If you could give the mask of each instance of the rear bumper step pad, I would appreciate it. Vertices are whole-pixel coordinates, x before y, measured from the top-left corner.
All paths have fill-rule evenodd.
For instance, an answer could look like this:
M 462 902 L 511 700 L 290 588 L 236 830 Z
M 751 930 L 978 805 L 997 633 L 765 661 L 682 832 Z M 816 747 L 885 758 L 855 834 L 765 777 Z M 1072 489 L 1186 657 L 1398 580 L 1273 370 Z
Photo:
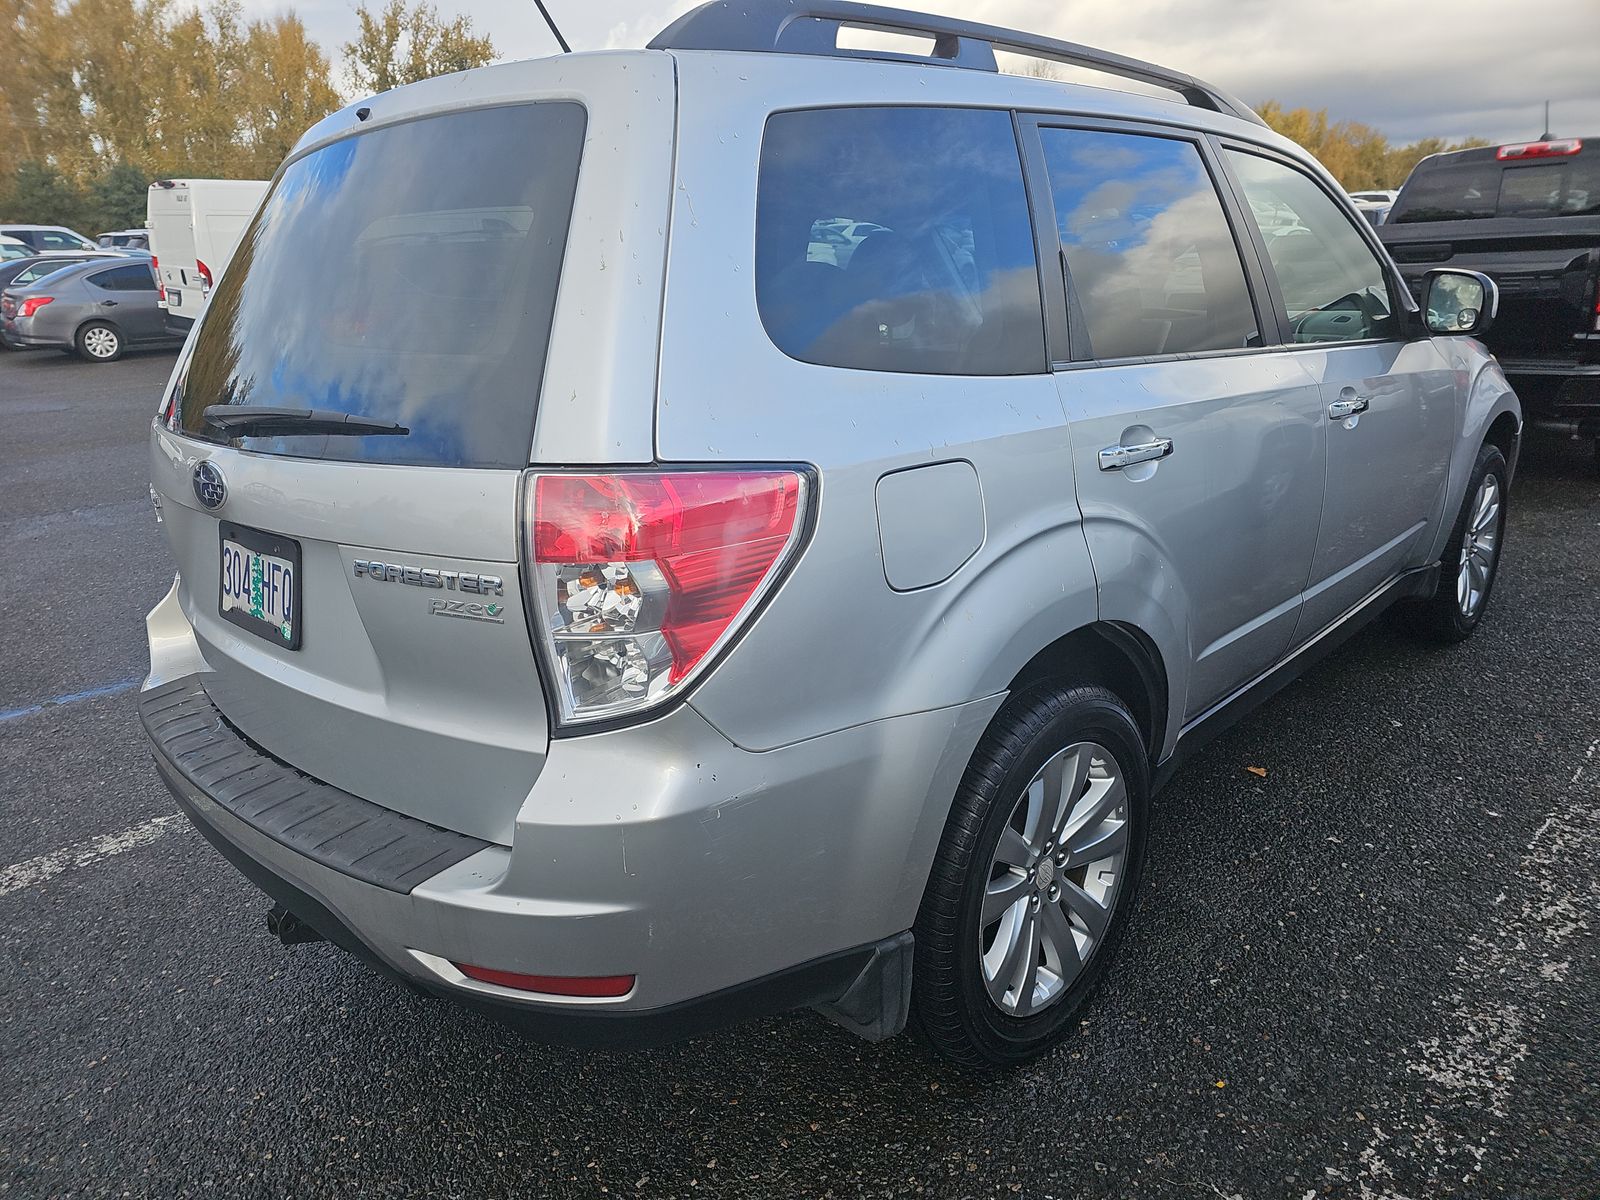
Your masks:
M 155 750 L 175 772 L 225 810 L 265 836 L 323 866 L 366 883 L 403 894 L 439 872 L 488 847 L 490 843 L 398 813 L 307 776 L 268 754 L 237 731 L 213 704 L 197 674 L 140 693 L 139 715 Z

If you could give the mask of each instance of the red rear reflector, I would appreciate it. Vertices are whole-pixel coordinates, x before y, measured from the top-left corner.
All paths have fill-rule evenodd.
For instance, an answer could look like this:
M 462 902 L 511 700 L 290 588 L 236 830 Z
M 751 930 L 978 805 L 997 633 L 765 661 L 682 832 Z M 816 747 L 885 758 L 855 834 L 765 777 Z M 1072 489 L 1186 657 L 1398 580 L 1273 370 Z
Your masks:
M 1579 139 L 1563 139 L 1502 146 L 1497 151 L 1497 160 L 1512 160 L 1536 158 L 1570 156 L 1581 152 L 1583 142 Z
M 506 971 L 460 963 L 453 963 L 463 975 L 478 981 L 523 991 L 563 996 L 612 998 L 624 996 L 632 990 L 636 977 L 632 975 L 573 977 L 535 975 Z
M 22 302 L 18 315 L 22 318 L 32 317 L 40 308 L 53 302 L 54 297 L 42 296 L 25 298 Z

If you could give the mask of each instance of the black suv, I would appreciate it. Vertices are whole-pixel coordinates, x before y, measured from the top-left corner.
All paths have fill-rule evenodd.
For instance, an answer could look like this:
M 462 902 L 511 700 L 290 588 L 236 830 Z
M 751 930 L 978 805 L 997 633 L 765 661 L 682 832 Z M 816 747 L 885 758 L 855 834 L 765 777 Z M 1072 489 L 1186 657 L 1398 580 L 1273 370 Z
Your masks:
M 1534 417 L 1574 422 L 1582 433 L 1600 437 L 1600 138 L 1573 138 L 1472 149 L 1433 156 L 1420 162 L 1406 181 L 1389 218 L 1377 231 L 1409 284 L 1418 295 L 1427 270 L 1442 265 L 1485 272 L 1499 284 L 1500 309 L 1486 341 L 1515 386 L 1527 412 Z

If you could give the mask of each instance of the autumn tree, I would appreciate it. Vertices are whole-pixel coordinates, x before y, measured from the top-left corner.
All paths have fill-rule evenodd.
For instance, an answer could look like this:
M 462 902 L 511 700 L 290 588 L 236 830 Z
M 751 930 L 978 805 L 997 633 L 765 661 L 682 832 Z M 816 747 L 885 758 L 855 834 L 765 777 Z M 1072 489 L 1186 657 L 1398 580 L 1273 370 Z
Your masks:
M 1267 125 L 1312 153 L 1347 190 L 1398 188 L 1418 161 L 1430 154 L 1490 144 L 1478 138 L 1452 144 L 1434 137 L 1407 146 L 1393 147 L 1381 132 L 1361 123 L 1347 121 L 1331 122 L 1327 110 L 1285 109 L 1278 101 L 1269 100 L 1256 109 Z
M 404 0 L 391 0 L 375 15 L 364 2 L 355 9 L 359 27 L 356 39 L 343 46 L 343 60 L 351 81 L 360 94 L 372 94 L 439 75 L 470 69 L 490 63 L 497 53 L 489 37 L 474 34 L 470 18 L 462 15 L 446 22 L 426 0 L 408 9 Z
M 132 180 L 171 176 L 262 178 L 270 175 L 302 132 L 340 104 L 327 56 L 309 39 L 299 18 L 287 12 L 266 20 L 244 21 L 237 0 L 210 0 L 206 8 L 174 9 L 173 0 L 0 0 L 0 12 L 13 28 L 0 78 L 0 206 L 12 218 L 20 197 L 31 206 L 49 192 L 58 204 L 75 207 L 36 170 L 18 174 L 25 162 L 55 173 L 77 197 L 77 217 L 90 223 L 122 224 L 127 218 L 99 219 L 133 209 Z M 65 207 L 49 219 L 64 222 Z

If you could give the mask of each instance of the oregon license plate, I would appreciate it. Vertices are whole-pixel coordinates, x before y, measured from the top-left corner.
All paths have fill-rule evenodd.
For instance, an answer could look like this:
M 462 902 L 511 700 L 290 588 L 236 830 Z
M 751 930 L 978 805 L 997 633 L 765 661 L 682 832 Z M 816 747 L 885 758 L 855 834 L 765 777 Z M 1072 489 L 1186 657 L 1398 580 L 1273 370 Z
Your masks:
M 219 612 L 222 618 L 288 650 L 301 648 L 301 552 L 299 543 L 293 539 L 224 522 L 220 524 Z

